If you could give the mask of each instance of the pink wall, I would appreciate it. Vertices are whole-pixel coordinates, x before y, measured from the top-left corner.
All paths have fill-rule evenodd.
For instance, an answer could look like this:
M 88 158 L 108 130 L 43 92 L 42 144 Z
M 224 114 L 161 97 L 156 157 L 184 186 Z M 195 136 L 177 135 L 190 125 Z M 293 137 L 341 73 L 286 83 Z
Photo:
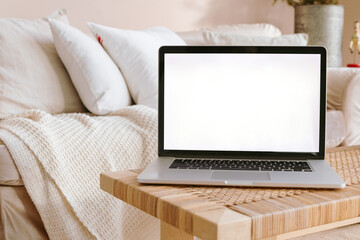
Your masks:
M 70 23 L 84 31 L 89 33 L 85 23 L 89 21 L 115 27 L 133 29 L 141 29 L 157 25 L 163 25 L 175 31 L 182 31 L 189 30 L 206 26 L 212 26 L 221 24 L 254 23 L 264 22 L 273 24 L 279 28 L 285 34 L 293 33 L 294 17 L 294 10 L 285 3 L 278 0 L 280 2 L 272 6 L 273 0 L 101 0 L 60 0 L 0 0 L 0 17 L 15 17 L 33 19 L 43 16 L 45 16 L 59 8 L 67 8 Z M 351 62 L 352 57 L 348 50 L 348 46 L 353 30 L 353 21 L 360 18 L 360 0 L 341 0 L 345 7 L 345 23 L 343 39 L 343 60 L 344 64 Z
M 32 19 L 45 16 L 56 9 L 66 7 L 71 24 L 85 31 L 88 31 L 85 22 L 90 21 L 121 28 L 140 29 L 150 27 L 156 25 L 164 25 L 176 31 L 188 30 L 205 26 L 224 24 L 265 22 L 272 23 L 280 28 L 284 33 L 288 33 L 292 31 L 293 20 L 293 9 L 283 4 L 278 4 L 272 7 L 272 0 L 104 0 L 100 1 L 90 0 L 64 0 L 60 1 L 56 0 L 0 0 L 0 17 L 18 17 Z M 284 22 L 283 19 L 289 19 Z

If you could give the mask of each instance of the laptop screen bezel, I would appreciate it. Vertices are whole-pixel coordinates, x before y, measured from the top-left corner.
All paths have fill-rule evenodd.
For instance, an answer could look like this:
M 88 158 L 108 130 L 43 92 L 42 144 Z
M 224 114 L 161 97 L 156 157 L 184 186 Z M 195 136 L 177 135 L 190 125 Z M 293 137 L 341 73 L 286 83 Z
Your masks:
M 325 131 L 326 97 L 326 48 L 318 46 L 290 47 L 274 46 L 270 47 L 260 46 L 164 46 L 159 49 L 159 82 L 158 119 L 158 153 L 159 157 L 177 157 L 208 158 L 214 158 L 237 159 L 241 158 L 260 159 L 269 159 L 292 160 L 301 159 L 324 160 L 325 152 Z M 320 71 L 320 102 L 319 151 L 317 152 L 272 152 L 238 151 L 208 151 L 186 150 L 174 150 L 164 149 L 164 83 L 164 73 L 165 65 L 164 58 L 165 54 L 188 54 L 200 53 L 204 54 L 208 53 L 212 54 L 217 53 L 230 53 L 277 54 L 319 54 L 321 58 Z

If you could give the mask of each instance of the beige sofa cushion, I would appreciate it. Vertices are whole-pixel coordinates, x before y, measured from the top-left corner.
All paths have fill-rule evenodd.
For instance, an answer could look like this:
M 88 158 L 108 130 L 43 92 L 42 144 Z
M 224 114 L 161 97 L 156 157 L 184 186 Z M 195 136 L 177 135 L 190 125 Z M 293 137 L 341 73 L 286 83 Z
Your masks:
M 360 73 L 360 71 L 356 69 L 352 68 L 328 68 L 327 75 L 328 84 L 327 85 L 327 108 L 330 110 L 342 110 L 342 107 L 345 91 L 351 79 L 358 73 Z
M 327 112 L 326 121 L 326 148 L 330 148 L 339 146 L 343 141 L 345 139 L 346 131 L 344 118 L 343 113 L 342 111 L 338 111 L 332 110 Z
M 87 110 L 83 106 L 66 70 L 59 57 L 56 51 L 49 24 L 46 18 L 34 20 L 34 21 L 12 18 L 1 18 L 0 24 L 0 118 L 4 118 L 12 114 L 16 114 L 28 109 L 40 109 L 50 113 L 75 112 L 82 112 Z M 49 16 L 68 24 L 65 10 L 60 10 Z
M 43 224 L 40 216 L 36 208 L 26 190 L 25 187 L 20 187 L 0 186 L 0 213 L 2 213 L 0 216 L 0 239 L 5 240 L 21 240 L 25 239 L 48 240 L 49 238 Z
M 346 133 L 346 137 L 343 144 L 347 146 L 354 145 L 360 145 L 360 70 L 350 81 L 346 89 L 344 96 L 343 105 L 342 107 L 345 119 L 347 129 Z
M 16 167 L 9 153 L 9 152 L 3 142 L 0 139 L 0 185 L 15 186 L 23 186 L 24 184 Z
M 354 145 L 360 145 L 360 76 L 360 69 L 354 68 L 329 68 L 328 71 L 327 98 L 327 106 L 328 110 L 339 110 L 343 112 L 346 131 L 345 138 L 341 145 L 347 146 Z

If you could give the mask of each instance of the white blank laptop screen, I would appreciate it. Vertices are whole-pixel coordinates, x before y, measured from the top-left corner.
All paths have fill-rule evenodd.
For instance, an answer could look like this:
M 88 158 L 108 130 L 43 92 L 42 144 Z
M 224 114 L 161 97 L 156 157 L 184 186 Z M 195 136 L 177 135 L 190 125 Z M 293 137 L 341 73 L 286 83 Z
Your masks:
M 248 151 L 285 152 L 319 152 L 320 102 L 320 54 L 214 54 L 203 53 L 187 54 L 166 53 L 164 59 L 164 150 Z

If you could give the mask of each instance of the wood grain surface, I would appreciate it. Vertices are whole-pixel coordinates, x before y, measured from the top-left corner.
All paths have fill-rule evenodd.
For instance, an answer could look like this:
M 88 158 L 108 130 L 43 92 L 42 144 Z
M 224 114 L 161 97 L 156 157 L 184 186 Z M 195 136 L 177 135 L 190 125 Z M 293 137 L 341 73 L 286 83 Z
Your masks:
M 356 184 L 348 186 L 344 189 L 332 190 L 312 190 L 296 195 L 274 198 L 239 204 L 228 204 L 210 200 L 205 195 L 190 193 L 185 186 L 146 185 L 138 183 L 136 179 L 141 170 L 132 170 L 120 172 L 104 173 L 100 175 L 101 189 L 130 204 L 162 220 L 162 233 L 163 239 L 169 239 L 168 236 L 183 234 L 184 239 L 193 235 L 203 239 L 287 239 L 306 234 L 360 222 L 360 185 Z M 328 153 L 340 151 L 346 151 L 359 150 L 359 146 L 355 147 L 328 149 Z
M 251 239 L 251 218 L 217 203 L 186 192 L 183 187 L 155 185 L 147 185 L 138 183 L 136 178 L 139 173 L 139 169 L 132 171 L 102 173 L 100 176 L 100 187 L 105 191 L 141 210 L 158 218 L 163 222 L 172 226 L 192 236 L 196 236 L 202 239 L 207 239 L 211 240 L 220 239 Z M 173 232 L 170 227 L 171 233 L 166 233 L 170 229 L 162 230 L 162 236 L 167 236 Z
M 251 203 L 242 204 L 235 206 L 229 206 L 230 209 L 237 211 L 251 217 L 253 226 L 252 231 L 252 235 L 253 239 L 261 239 L 301 230 L 309 229 L 314 227 L 359 217 L 360 187 L 352 185 L 340 190 L 315 190 L 305 193 L 288 197 L 265 200 Z M 308 232 L 299 232 L 299 234 L 305 234 L 310 233 L 310 229 Z

